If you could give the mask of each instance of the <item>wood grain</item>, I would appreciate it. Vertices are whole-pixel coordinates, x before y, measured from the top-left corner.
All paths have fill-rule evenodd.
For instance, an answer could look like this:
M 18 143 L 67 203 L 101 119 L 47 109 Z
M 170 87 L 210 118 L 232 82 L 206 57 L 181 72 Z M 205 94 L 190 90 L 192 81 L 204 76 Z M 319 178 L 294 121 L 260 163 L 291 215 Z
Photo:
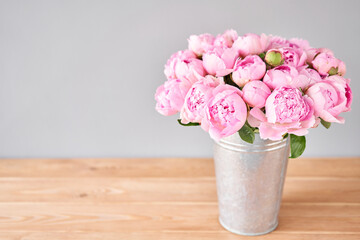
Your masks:
M 226 232 L 210 231 L 192 231 L 182 232 L 177 231 L 155 232 L 149 232 L 145 231 L 141 232 L 69 232 L 64 232 L 0 232 L 0 239 L 3 240 L 104 240 L 137 240 L 141 239 L 148 240 L 192 240 L 196 239 L 217 240 L 289 240 L 359 240 L 359 234 L 339 233 L 324 234 L 314 233 L 307 233 L 303 232 L 299 233 L 285 233 L 273 232 L 267 235 L 251 237 L 246 237 L 240 236 Z
M 139 203 L 135 204 L 131 203 L 115 203 L 107 204 L 103 203 L 91 204 L 57 203 L 47 204 L 31 202 L 31 203 L 11 203 L 0 204 L 0 230 L 18 230 L 20 225 L 22 230 L 33 231 L 41 231 L 45 228 L 50 231 L 60 231 L 64 229 L 71 231 L 117 231 L 121 232 L 126 231 L 162 231 L 166 230 L 173 231 L 194 231 L 201 230 L 224 231 L 218 222 L 217 217 L 218 211 L 216 203 L 211 204 L 205 203 L 198 204 L 192 203 L 187 204 L 179 203 Z M 295 204 L 283 204 L 280 212 L 278 232 L 297 232 L 301 231 L 312 232 L 333 232 L 360 233 L 360 204 L 339 205 Z M 345 225 L 339 223 L 347 221 Z
M 138 177 L 142 178 L 159 177 L 180 178 L 191 177 L 214 177 L 213 159 L 203 158 L 192 159 L 186 158 L 129 158 L 127 159 L 0 159 L 0 177 L 28 177 L 32 178 L 37 177 L 55 178 L 62 177 L 83 178 L 102 177 L 100 178 L 127 177 Z M 287 176 L 325 177 L 346 177 L 360 178 L 360 158 L 302 158 L 298 159 L 290 159 L 287 172 Z
M 5 194 L 0 194 L 0 202 L 25 202 L 29 201 L 46 202 L 61 202 L 70 200 L 73 202 L 92 202 L 96 201 L 107 202 L 151 202 L 155 201 L 170 202 L 174 201 L 191 202 L 217 202 L 216 192 L 215 177 L 210 178 L 112 178 L 14 178 L 0 178 L 0 192 Z M 285 190 L 283 194 L 283 201 L 288 202 L 329 202 L 360 203 L 360 178 L 350 178 L 346 179 L 328 178 L 287 177 L 285 185 Z
M 301 240 L 306 239 L 315 240 L 351 240 L 360 239 L 360 158 L 307 158 L 290 160 L 287 175 L 277 230 L 270 234 L 258 237 L 243 237 L 228 232 L 221 227 L 217 219 L 218 213 L 213 163 L 211 159 L 193 159 L 181 158 L 163 159 L 0 159 L 0 240 L 83 240 L 147 239 L 151 240 L 200 239 L 224 239 Z

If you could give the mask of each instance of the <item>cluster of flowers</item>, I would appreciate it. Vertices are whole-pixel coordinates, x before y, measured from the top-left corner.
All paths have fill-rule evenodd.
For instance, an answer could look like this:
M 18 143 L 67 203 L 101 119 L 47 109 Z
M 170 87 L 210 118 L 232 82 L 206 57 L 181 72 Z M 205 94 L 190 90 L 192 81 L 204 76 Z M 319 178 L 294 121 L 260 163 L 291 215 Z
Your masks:
M 306 40 L 298 39 L 292 39 L 288 40 L 277 36 L 249 34 L 240 37 L 235 30 L 228 30 L 215 37 L 209 34 L 193 35 L 188 39 L 188 49 L 173 54 L 166 64 L 164 72 L 168 80 L 157 89 L 155 96 L 157 102 L 155 110 L 164 115 L 172 115 L 180 112 L 180 123 L 184 125 L 200 125 L 213 139 L 217 140 L 235 133 L 246 126 L 255 132 L 259 132 L 261 139 L 279 140 L 288 134 L 303 136 L 308 133 L 308 129 L 317 127 L 321 121 L 326 127 L 332 122 L 343 123 L 344 119 L 339 114 L 350 110 L 352 99 L 352 93 L 349 84 L 350 80 L 343 77 L 346 71 L 345 64 L 334 56 L 331 50 L 323 48 L 312 48 Z

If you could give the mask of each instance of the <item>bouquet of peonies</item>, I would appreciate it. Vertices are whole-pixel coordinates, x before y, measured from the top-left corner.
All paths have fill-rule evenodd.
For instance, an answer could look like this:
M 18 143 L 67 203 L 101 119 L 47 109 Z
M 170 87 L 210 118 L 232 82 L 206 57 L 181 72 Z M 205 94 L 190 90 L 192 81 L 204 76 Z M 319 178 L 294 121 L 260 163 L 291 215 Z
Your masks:
M 316 128 L 320 123 L 328 129 L 332 122 L 344 123 L 344 119 L 338 115 L 351 109 L 352 93 L 349 84 L 350 80 L 343 77 L 346 71 L 345 63 L 336 58 L 331 50 L 324 48 L 312 48 L 306 40 L 298 39 L 292 39 L 288 40 L 277 36 L 249 34 L 240 37 L 235 30 L 228 30 L 224 33 L 215 37 L 209 34 L 193 35 L 188 39 L 188 49 L 173 54 L 166 64 L 164 72 L 168 80 L 156 90 L 155 98 L 157 102 L 156 109 L 159 113 L 168 116 L 180 112 L 179 124 L 186 126 L 193 126 L 200 125 L 215 141 L 238 132 L 243 141 L 254 143 L 255 133 L 259 133 L 261 139 L 279 140 L 290 136 L 291 152 L 291 157 L 295 158 L 301 155 L 305 148 L 305 136 L 310 128 Z

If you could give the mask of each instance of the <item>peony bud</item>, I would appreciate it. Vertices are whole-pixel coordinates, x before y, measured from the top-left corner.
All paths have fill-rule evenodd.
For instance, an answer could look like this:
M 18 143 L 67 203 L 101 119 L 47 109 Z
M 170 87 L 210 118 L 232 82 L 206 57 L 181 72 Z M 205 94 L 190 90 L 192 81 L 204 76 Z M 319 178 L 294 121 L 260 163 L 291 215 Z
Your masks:
M 268 51 L 265 56 L 265 62 L 271 66 L 275 67 L 281 65 L 284 61 L 284 57 L 281 51 L 274 49 L 272 49 Z
M 333 67 L 332 66 L 328 72 L 329 76 L 335 75 L 338 74 L 338 67 L 335 68 Z
M 336 58 L 332 55 L 332 53 L 325 52 L 323 53 L 318 54 L 312 62 L 314 69 L 318 71 L 322 76 L 333 75 L 338 75 L 342 76 L 345 74 L 346 70 L 345 64 L 340 60 Z

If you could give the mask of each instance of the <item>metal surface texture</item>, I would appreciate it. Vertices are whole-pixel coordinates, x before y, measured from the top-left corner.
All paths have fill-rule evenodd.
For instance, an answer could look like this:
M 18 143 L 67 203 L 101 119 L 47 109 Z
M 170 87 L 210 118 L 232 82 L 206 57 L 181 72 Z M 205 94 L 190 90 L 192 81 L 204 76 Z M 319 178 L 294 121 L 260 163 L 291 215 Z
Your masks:
M 224 228 L 234 233 L 244 235 L 260 235 L 268 233 L 272 231 L 277 227 L 278 221 L 278 214 L 280 206 L 290 147 L 288 138 L 279 141 L 263 140 L 256 134 L 254 143 L 250 144 L 243 141 L 237 133 L 228 137 L 222 139 L 214 144 L 214 156 L 217 190 L 219 209 L 219 221 Z

